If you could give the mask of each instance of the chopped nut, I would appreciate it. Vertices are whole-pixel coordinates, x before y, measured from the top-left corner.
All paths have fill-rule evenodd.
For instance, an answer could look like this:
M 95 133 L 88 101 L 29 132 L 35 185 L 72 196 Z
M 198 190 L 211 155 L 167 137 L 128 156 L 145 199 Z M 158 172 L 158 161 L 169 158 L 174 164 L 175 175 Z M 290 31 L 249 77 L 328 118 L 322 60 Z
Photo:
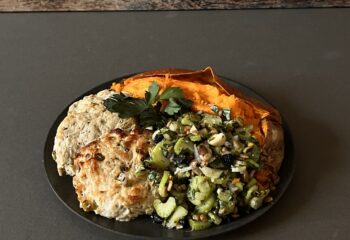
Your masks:
M 208 139 L 208 143 L 213 146 L 220 146 L 224 145 L 224 144 L 226 141 L 226 137 L 224 133 L 218 133 L 213 135 Z
M 248 159 L 250 157 L 248 155 L 244 154 L 240 154 L 240 158 L 244 159 Z
M 198 131 L 196 127 L 194 126 L 196 125 L 192 125 L 192 127 L 190 129 L 190 133 L 194 134 L 198 134 Z
M 183 129 L 183 131 L 185 134 L 189 134 L 190 130 L 190 127 L 189 126 L 185 126 Z
M 202 144 L 198 146 L 198 151 L 199 157 L 202 163 L 202 164 L 207 165 L 212 157 L 212 152 L 210 148 L 205 146 L 205 145 Z
M 199 219 L 199 215 L 197 214 L 195 214 L 192 216 L 193 220 L 198 221 Z
M 198 154 L 200 155 L 204 155 L 208 153 L 208 149 L 203 145 L 199 145 L 198 148 Z
M 217 194 L 219 194 L 224 190 L 222 188 L 218 188 L 217 190 Z
M 265 197 L 264 202 L 268 203 L 273 201 L 273 198 L 270 196 L 266 197 L 266 199 Z
M 173 182 L 171 179 L 168 184 L 167 191 L 170 192 L 172 188 L 173 184 Z
M 178 222 L 176 225 L 176 229 L 182 229 L 183 227 L 183 225 L 179 224 Z
M 202 221 L 206 221 L 207 220 L 207 216 L 204 214 L 200 214 L 199 218 L 201 222 Z
M 246 153 L 251 149 L 254 147 L 254 143 L 248 142 L 248 144 L 246 148 L 244 148 L 243 152 Z
M 235 178 L 232 180 L 232 184 L 235 184 L 240 182 L 240 178 Z
M 189 164 L 189 166 L 193 167 L 191 168 L 196 168 L 198 165 L 198 161 L 195 160 L 191 160 Z

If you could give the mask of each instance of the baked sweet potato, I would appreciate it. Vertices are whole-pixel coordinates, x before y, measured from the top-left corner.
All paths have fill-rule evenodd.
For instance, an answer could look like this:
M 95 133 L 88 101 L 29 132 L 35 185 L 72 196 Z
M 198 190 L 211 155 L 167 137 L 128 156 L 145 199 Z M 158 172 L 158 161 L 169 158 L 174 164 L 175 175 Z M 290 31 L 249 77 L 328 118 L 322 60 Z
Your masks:
M 134 97 L 143 98 L 145 92 L 153 81 L 156 81 L 159 86 L 161 91 L 169 87 L 179 87 L 184 91 L 185 97 L 193 101 L 193 110 L 196 111 L 212 112 L 211 107 L 212 103 L 222 108 L 230 108 L 232 117 L 239 117 L 243 119 L 245 123 L 253 126 L 253 132 L 260 144 L 262 153 L 261 155 L 264 166 L 255 173 L 256 178 L 262 186 L 268 186 L 270 183 L 275 184 L 278 179 L 277 173 L 281 165 L 284 155 L 284 138 L 281 117 L 277 110 L 257 100 L 243 94 L 237 89 L 230 87 L 217 77 L 211 68 L 209 67 L 202 70 L 194 71 L 175 69 L 164 69 L 141 73 L 124 80 L 122 83 L 114 83 L 111 88 L 116 91 L 120 91 L 128 94 Z

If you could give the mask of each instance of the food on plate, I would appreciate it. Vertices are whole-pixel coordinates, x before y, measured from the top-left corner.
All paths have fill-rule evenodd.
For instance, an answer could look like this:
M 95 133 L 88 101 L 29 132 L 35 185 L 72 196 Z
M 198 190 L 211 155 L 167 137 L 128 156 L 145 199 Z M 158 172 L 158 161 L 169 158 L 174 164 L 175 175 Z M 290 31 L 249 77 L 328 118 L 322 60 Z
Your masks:
M 121 83 L 114 83 L 111 89 L 116 91 L 125 93 L 137 98 L 143 98 L 145 93 L 152 82 L 156 82 L 160 88 L 159 91 L 163 91 L 170 87 L 177 87 L 182 90 L 185 98 L 193 101 L 192 112 L 201 111 L 213 114 L 212 106 L 217 106 L 223 109 L 230 109 L 232 117 L 240 117 L 248 125 L 253 125 L 252 133 L 257 139 L 261 145 L 265 162 L 272 168 L 274 173 L 278 171 L 282 162 L 284 149 L 283 134 L 283 130 L 281 124 L 281 116 L 277 110 L 243 94 L 237 89 L 231 87 L 227 87 L 214 73 L 211 68 L 207 68 L 196 72 L 191 71 L 167 69 L 142 73 L 127 79 Z
M 147 178 L 147 174 L 142 163 L 152 146 L 151 135 L 150 131 L 146 130 L 142 132 L 135 130 L 128 133 L 120 129 L 116 129 L 96 140 L 81 148 L 74 159 L 74 165 L 77 170 L 73 180 L 73 184 L 80 203 L 80 207 L 87 211 L 94 211 L 95 213 L 108 218 L 114 218 L 120 221 L 128 221 L 140 215 L 152 213 L 153 210 L 152 205 L 156 194 L 152 194 L 155 189 Z
M 201 112 L 197 113 L 190 112 L 182 114 L 176 119 L 169 119 L 165 126 L 156 131 L 153 140 L 156 144 L 151 153 L 151 158 L 144 163 L 151 170 L 149 176 L 158 188 L 159 198 L 154 201 L 155 213 L 161 218 L 164 225 L 169 228 L 182 228 L 188 222 L 192 230 L 198 230 L 210 227 L 212 225 L 218 225 L 222 222 L 260 208 L 273 187 L 273 182 L 266 186 L 265 181 L 259 182 L 255 175 L 265 165 L 261 160 L 261 150 L 260 145 L 255 136 L 251 134 L 252 127 L 244 124 L 240 118 L 231 119 L 229 110 L 217 108 L 215 115 Z M 183 209 L 181 217 L 176 214 L 177 208 Z M 168 159 L 168 165 L 161 164 L 160 159 Z M 158 174 L 159 178 L 154 178 L 153 174 Z M 170 202 L 171 198 L 176 200 Z
M 74 103 L 70 106 L 66 116 L 59 126 L 56 133 L 53 151 L 53 157 L 57 164 L 58 172 L 61 176 L 65 174 L 73 176 L 75 175 L 75 171 L 73 163 L 73 159 L 79 148 L 87 144 L 114 129 L 121 128 L 126 130 L 135 128 L 135 123 L 134 119 L 123 119 L 118 117 L 118 114 L 107 111 L 103 104 L 104 100 L 114 94 L 116 92 L 109 90 L 104 90 L 96 94 L 87 96 L 80 100 Z
M 150 214 L 153 221 L 171 229 L 189 228 L 194 231 L 225 223 L 256 210 L 274 199 L 270 196 L 279 180 L 278 173 L 284 154 L 284 143 L 281 117 L 277 110 L 244 95 L 236 89 L 228 87 L 215 75 L 211 68 L 195 71 L 167 69 L 143 73 L 130 77 L 119 83 L 114 83 L 110 90 L 105 90 L 96 95 L 88 96 L 71 106 L 67 116 L 58 128 L 54 150 L 59 174 L 66 173 L 73 176 L 73 183 L 82 209 L 110 218 L 114 218 L 120 221 L 127 221 L 143 214 Z M 86 129 L 93 129 L 92 134 Z

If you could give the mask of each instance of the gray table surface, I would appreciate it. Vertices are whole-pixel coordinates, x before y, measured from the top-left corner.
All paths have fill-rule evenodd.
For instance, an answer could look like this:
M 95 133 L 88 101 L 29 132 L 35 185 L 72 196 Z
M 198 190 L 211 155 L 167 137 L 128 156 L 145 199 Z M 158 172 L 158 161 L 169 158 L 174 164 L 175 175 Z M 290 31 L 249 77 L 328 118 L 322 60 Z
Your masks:
M 287 192 L 277 205 L 261 218 L 239 230 L 220 236 L 221 239 L 350 239 L 350 174 L 349 113 L 350 93 L 350 9 L 326 9 L 300 10 L 259 10 L 237 11 L 82 13 L 56 13 L 0 14 L 0 153 L 0 239 L 125 239 L 91 225 L 67 210 L 50 189 L 44 170 L 42 160 L 45 137 L 54 119 L 68 103 L 85 91 L 103 82 L 128 73 L 164 67 L 176 67 L 197 69 L 210 65 L 220 74 L 237 80 L 256 90 L 274 104 L 284 116 L 291 129 L 295 144 L 295 159 L 297 166 L 295 177 Z

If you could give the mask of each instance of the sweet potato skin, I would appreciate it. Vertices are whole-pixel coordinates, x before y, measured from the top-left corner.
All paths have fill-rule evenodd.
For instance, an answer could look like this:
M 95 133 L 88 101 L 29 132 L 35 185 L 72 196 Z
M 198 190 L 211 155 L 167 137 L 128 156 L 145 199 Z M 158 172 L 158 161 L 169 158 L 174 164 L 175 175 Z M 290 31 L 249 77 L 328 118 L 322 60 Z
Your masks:
M 245 95 L 237 89 L 230 87 L 217 77 L 211 68 L 208 67 L 202 70 L 194 71 L 182 69 L 162 69 L 141 73 L 124 80 L 121 84 L 112 84 L 112 89 L 118 91 L 124 91 L 136 97 L 143 97 L 144 92 L 152 81 L 156 81 L 160 86 L 161 91 L 165 88 L 172 86 L 177 86 L 182 88 L 185 92 L 185 96 L 194 101 L 194 110 L 199 110 L 211 112 L 210 107 L 208 104 L 208 100 L 222 108 L 230 106 L 233 117 L 240 116 L 247 123 L 253 125 L 253 133 L 260 142 L 262 153 L 262 159 L 265 167 L 256 173 L 258 181 L 265 185 L 269 182 L 275 182 L 279 179 L 277 173 L 282 163 L 284 156 L 284 136 L 281 117 L 278 111 L 272 107 L 255 99 Z M 199 91 L 199 94 L 190 94 L 194 91 Z M 197 89 L 203 89 L 202 92 Z

